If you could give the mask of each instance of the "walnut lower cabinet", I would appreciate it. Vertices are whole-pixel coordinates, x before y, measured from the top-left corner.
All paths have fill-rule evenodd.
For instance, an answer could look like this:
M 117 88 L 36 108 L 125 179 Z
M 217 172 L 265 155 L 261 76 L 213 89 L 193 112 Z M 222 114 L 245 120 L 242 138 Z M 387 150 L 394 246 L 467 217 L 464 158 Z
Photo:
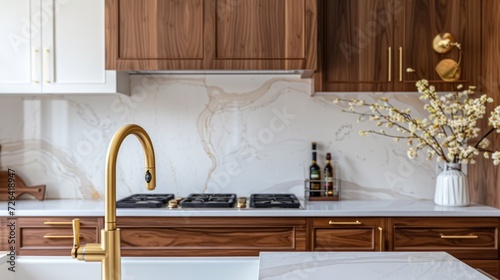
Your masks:
M 117 225 L 121 230 L 121 242 L 122 256 L 257 256 L 262 251 L 306 251 L 306 218 L 286 218 L 216 217 L 117 217 Z
M 496 277 L 499 277 L 498 264 L 499 255 L 498 244 L 498 234 L 499 222 L 498 218 L 427 218 L 393 218 L 388 220 L 390 230 L 389 251 L 444 251 L 463 261 L 473 267 L 478 268 Z
M 70 257 L 73 244 L 73 236 L 72 221 L 73 217 L 68 217 L 24 218 L 16 218 L 17 229 L 16 227 L 16 254 L 21 255 L 54 256 L 66 256 Z M 90 217 L 88 218 L 79 218 L 81 227 L 80 238 L 81 244 L 94 243 L 99 242 L 100 236 L 100 230 L 103 224 L 103 218 Z
M 386 230 L 383 218 L 308 218 L 308 239 L 309 249 L 315 251 L 385 251 L 385 234 Z
M 338 218 L 310 217 L 117 217 L 117 225 L 121 231 L 121 248 L 123 256 L 256 256 L 262 251 L 435 251 L 445 251 L 471 266 L 482 270 L 496 277 L 499 277 L 499 255 L 498 244 L 500 219 L 493 217 L 344 217 Z M 0 218 L 0 238 L 7 240 L 6 224 L 10 221 L 16 221 L 16 250 L 18 255 L 36 255 L 69 256 L 72 245 L 72 217 L 20 217 L 16 219 Z M 81 244 L 99 242 L 99 232 L 103 225 L 103 217 L 81 217 Z M 6 250 L 5 245 L 0 245 L 2 250 Z

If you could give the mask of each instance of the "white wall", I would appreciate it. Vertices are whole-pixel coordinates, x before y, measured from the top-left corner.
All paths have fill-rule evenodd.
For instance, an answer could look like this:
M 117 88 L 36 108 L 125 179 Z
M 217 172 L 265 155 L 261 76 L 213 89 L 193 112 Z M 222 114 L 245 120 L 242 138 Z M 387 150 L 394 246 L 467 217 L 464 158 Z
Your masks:
M 151 137 L 156 151 L 158 193 L 172 193 L 183 196 L 196 192 L 228 192 L 244 195 L 257 192 L 293 192 L 303 197 L 303 183 L 311 158 L 310 141 L 318 141 L 321 165 L 327 152 L 332 152 L 343 180 L 342 199 L 432 199 L 434 190 L 435 164 L 422 159 L 411 161 L 406 158 L 406 143 L 396 143 L 387 137 L 360 137 L 357 131 L 373 127 L 373 123 L 357 123 L 355 116 L 341 112 L 341 108 L 331 102 L 338 94 L 319 94 L 311 99 L 311 82 L 292 76 L 199 75 L 195 76 L 170 75 L 166 76 L 131 76 L 132 95 L 26 96 L 0 96 L 0 143 L 2 147 L 0 165 L 2 169 L 13 168 L 29 185 L 47 184 L 46 198 L 103 198 L 105 159 L 108 144 L 115 131 L 124 124 L 135 123 L 143 126 Z M 124 141 L 118 159 L 117 198 L 145 191 L 142 183 L 144 158 L 138 141 L 132 135 Z M 413 93 L 388 94 L 415 111 L 422 110 L 417 94 Z M 369 99 L 379 97 L 382 93 L 345 93 L 341 96 Z

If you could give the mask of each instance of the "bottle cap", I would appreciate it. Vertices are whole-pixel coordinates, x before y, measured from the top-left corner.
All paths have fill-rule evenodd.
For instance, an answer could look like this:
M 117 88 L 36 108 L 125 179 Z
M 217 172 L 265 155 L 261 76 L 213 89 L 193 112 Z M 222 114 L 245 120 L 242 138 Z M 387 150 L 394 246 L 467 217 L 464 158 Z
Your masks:
M 316 148 L 317 142 L 312 142 L 312 150 L 316 150 Z
M 326 160 L 331 160 L 331 155 L 332 154 L 328 153 L 326 155 Z

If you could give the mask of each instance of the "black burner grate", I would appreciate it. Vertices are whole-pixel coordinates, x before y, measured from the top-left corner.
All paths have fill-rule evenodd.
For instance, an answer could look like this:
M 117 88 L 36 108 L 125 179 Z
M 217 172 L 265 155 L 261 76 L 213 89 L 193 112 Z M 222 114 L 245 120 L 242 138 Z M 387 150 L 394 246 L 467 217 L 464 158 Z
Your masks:
M 145 193 L 143 194 L 135 194 L 122 199 L 117 201 L 116 207 L 119 208 L 158 208 L 163 207 L 167 204 L 169 200 L 174 199 L 174 194 L 149 194 Z
M 180 201 L 180 206 L 184 208 L 230 208 L 234 207 L 236 200 L 237 196 L 234 194 L 191 194 L 186 198 Z
M 250 207 L 255 208 L 300 208 L 300 202 L 294 194 L 252 194 L 250 198 Z

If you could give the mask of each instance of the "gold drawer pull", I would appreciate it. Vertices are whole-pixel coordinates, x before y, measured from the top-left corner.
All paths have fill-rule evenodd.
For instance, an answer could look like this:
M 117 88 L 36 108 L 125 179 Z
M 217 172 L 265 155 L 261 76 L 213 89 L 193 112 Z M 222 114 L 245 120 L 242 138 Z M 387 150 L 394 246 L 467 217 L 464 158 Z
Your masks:
M 73 235 L 69 236 L 55 235 L 44 235 L 43 238 L 48 239 L 73 239 Z
M 71 221 L 67 222 L 53 222 L 48 221 L 44 222 L 44 225 L 72 225 L 72 222 Z
M 479 237 L 476 235 L 446 235 L 440 234 L 440 237 L 443 239 L 476 239 Z
M 349 222 L 339 222 L 329 221 L 329 225 L 360 225 L 363 223 L 359 221 Z
M 384 234 L 383 229 L 382 227 L 378 227 L 379 233 L 379 238 L 380 248 L 380 252 L 384 251 L 385 246 L 384 241 Z

